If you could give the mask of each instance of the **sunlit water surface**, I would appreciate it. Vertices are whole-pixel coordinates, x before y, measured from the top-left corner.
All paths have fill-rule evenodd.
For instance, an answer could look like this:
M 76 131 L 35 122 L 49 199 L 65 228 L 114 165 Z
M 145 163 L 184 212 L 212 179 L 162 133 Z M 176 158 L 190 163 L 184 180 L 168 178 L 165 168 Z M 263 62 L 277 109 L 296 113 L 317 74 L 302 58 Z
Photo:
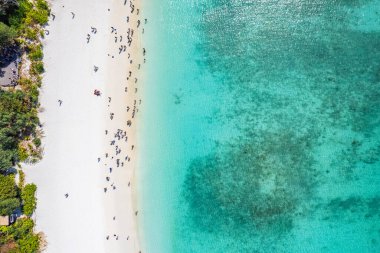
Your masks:
M 140 137 L 139 200 L 141 229 L 144 247 L 142 252 L 155 253 L 300 253 L 380 253 L 380 0 L 197 0 L 144 0 L 143 16 L 149 18 L 144 33 L 144 45 L 147 51 L 146 75 L 142 89 L 144 93 Z

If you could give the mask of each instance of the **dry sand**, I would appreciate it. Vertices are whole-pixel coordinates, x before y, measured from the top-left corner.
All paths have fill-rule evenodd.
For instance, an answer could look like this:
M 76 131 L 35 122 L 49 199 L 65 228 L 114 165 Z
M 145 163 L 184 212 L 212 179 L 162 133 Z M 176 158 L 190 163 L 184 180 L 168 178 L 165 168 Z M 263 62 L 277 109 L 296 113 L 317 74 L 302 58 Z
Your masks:
M 51 1 L 52 12 L 55 16 L 46 28 L 49 32 L 44 41 L 44 59 L 46 72 L 44 76 L 41 92 L 41 105 L 43 109 L 40 115 L 44 133 L 43 143 L 44 149 L 43 159 L 35 165 L 26 165 L 27 181 L 36 183 L 38 187 L 37 195 L 38 206 L 34 216 L 37 225 L 37 229 L 45 233 L 48 245 L 45 251 L 50 253 L 85 252 L 139 252 L 136 212 L 134 201 L 134 177 L 138 152 L 136 136 L 138 109 L 140 102 L 139 93 L 134 89 L 139 87 L 139 76 L 138 63 L 143 69 L 143 55 L 139 37 L 144 24 L 144 18 L 137 14 L 138 0 L 132 1 L 135 11 L 131 14 L 130 0 L 124 6 L 124 0 L 103 1 L 99 0 L 62 0 Z M 134 29 L 132 46 L 128 48 L 127 29 Z M 125 130 L 129 140 L 114 138 L 119 128 L 123 136 Z M 122 44 L 127 46 L 126 52 L 119 53 L 119 48 Z M 93 94 L 95 88 L 102 93 L 99 97 Z M 97 28 L 97 34 L 91 33 L 91 27 Z M 111 27 L 117 28 L 117 34 L 111 32 Z M 141 19 L 141 25 L 137 29 L 137 19 Z M 128 119 L 132 121 L 131 127 L 126 126 Z M 94 66 L 99 67 L 98 71 L 94 72 Z M 120 151 L 116 156 L 116 145 Z M 116 140 L 115 145 L 110 144 L 112 140 Z M 90 35 L 89 44 L 85 39 Z M 132 75 L 127 82 L 130 70 Z M 58 100 L 63 100 L 60 107 Z M 113 120 L 109 118 L 113 112 Z M 131 118 L 134 110 L 136 115 Z M 116 159 L 120 159 L 118 166 Z M 125 160 L 126 155 L 130 160 Z

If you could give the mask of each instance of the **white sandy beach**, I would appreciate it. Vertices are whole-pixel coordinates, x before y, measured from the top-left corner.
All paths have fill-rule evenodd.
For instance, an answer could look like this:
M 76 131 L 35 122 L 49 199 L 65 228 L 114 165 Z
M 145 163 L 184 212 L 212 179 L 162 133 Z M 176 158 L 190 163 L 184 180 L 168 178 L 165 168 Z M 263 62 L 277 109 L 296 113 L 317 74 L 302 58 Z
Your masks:
M 27 181 L 36 183 L 38 203 L 34 217 L 37 225 L 37 229 L 44 232 L 48 244 L 45 252 L 54 253 L 139 252 L 136 212 L 134 201 L 134 177 L 136 166 L 138 147 L 136 136 L 136 119 L 140 102 L 138 90 L 140 71 L 137 64 L 143 65 L 143 55 L 139 37 L 145 20 L 136 13 L 139 6 L 138 0 L 132 1 L 135 11 L 131 14 L 130 0 L 124 6 L 124 0 L 103 1 L 99 0 L 52 0 L 51 6 L 55 19 L 51 18 L 46 29 L 50 31 L 44 40 L 44 53 L 45 71 L 41 93 L 41 109 L 40 117 L 44 133 L 43 143 L 44 149 L 43 159 L 35 165 L 25 165 Z M 134 30 L 132 45 L 128 48 L 128 27 Z M 126 51 L 119 53 L 119 47 L 126 45 Z M 95 88 L 101 92 L 101 97 L 93 94 Z M 92 34 L 91 27 L 95 27 L 97 32 Z M 128 119 L 132 122 L 131 127 L 127 126 Z M 137 29 L 137 19 L 142 21 Z M 115 136 L 119 129 L 120 139 Z M 112 34 L 111 26 L 117 29 Z M 128 82 L 129 71 L 133 72 Z M 87 33 L 91 38 L 87 44 Z M 95 73 L 94 66 L 99 68 Z M 62 100 L 61 107 L 58 100 Z M 115 139 L 114 145 L 110 144 Z

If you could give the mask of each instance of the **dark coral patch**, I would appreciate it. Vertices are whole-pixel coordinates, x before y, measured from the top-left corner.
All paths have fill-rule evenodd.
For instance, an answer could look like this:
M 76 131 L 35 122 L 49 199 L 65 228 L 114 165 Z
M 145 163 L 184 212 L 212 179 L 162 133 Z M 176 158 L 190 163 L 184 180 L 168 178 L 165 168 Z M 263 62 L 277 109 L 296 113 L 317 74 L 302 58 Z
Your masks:
M 240 233 L 252 233 L 270 231 L 279 234 L 290 231 L 293 226 L 294 218 L 303 214 L 309 204 L 317 179 L 317 175 L 313 167 L 313 160 L 307 148 L 309 139 L 301 137 L 297 137 L 291 132 L 286 133 L 269 134 L 259 141 L 239 146 L 228 146 L 212 155 L 193 161 L 190 167 L 185 184 L 184 191 L 191 215 L 198 228 L 212 232 L 225 231 L 231 230 Z

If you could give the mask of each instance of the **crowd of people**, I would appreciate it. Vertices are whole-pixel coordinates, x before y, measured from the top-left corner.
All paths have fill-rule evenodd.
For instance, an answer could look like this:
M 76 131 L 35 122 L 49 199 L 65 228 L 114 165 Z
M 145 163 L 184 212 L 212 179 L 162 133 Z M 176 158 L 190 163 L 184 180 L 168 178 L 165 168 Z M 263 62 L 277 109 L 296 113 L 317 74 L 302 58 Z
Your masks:
M 137 93 L 138 77 L 141 66 L 145 61 L 146 52 L 145 48 L 136 52 L 139 47 L 134 45 L 137 36 L 142 33 L 143 26 L 147 23 L 147 19 L 141 19 L 145 22 L 140 22 L 140 10 L 135 7 L 134 0 L 120 0 L 126 8 L 126 15 L 124 22 L 128 22 L 128 28 L 124 32 L 122 27 L 111 26 L 109 31 L 104 31 L 93 26 L 91 26 L 86 38 L 86 44 L 90 44 L 97 34 L 106 34 L 112 37 L 116 46 L 119 57 L 124 57 L 128 59 L 128 71 L 123 84 L 118 84 L 112 83 L 106 85 L 119 85 L 122 91 L 118 95 L 123 96 L 123 101 L 128 101 L 128 105 L 118 104 L 111 106 L 114 101 L 120 101 L 109 96 L 99 99 L 99 103 L 106 101 L 108 118 L 107 129 L 104 130 L 106 138 L 109 144 L 105 152 L 96 158 L 99 166 L 104 172 L 104 184 L 101 189 L 106 197 L 119 189 L 117 183 L 121 180 L 113 180 L 118 170 L 133 170 L 134 168 L 128 165 L 135 156 L 136 146 L 129 134 L 136 130 L 132 129 L 132 124 L 136 119 L 136 115 L 139 111 L 138 107 L 143 102 L 138 97 Z M 106 241 L 117 240 L 129 240 L 132 235 L 127 234 L 123 235 L 110 231 L 104 237 Z M 100 88 L 94 87 L 93 95 L 102 98 L 103 94 L 107 94 L 107 89 L 103 91 Z M 119 115 L 111 110 L 112 108 L 121 106 L 126 108 L 125 115 Z M 125 184 L 131 192 L 132 178 L 126 178 Z M 122 60 L 116 57 L 112 52 L 104 52 L 113 59 L 118 60 Z M 82 18 L 78 15 L 71 11 L 72 18 L 76 20 Z M 93 70 L 96 74 L 101 66 L 93 65 Z M 117 222 L 115 214 L 110 217 L 113 222 Z M 65 199 L 70 199 L 69 193 L 64 193 Z M 138 210 L 133 210 L 133 216 L 138 216 Z M 127 115 L 126 121 L 114 120 L 119 117 L 125 119 Z M 56 18 L 55 14 L 51 13 L 52 21 Z M 58 99 L 59 106 L 62 106 L 62 100 Z M 113 12 L 110 8 L 106 12 Z

